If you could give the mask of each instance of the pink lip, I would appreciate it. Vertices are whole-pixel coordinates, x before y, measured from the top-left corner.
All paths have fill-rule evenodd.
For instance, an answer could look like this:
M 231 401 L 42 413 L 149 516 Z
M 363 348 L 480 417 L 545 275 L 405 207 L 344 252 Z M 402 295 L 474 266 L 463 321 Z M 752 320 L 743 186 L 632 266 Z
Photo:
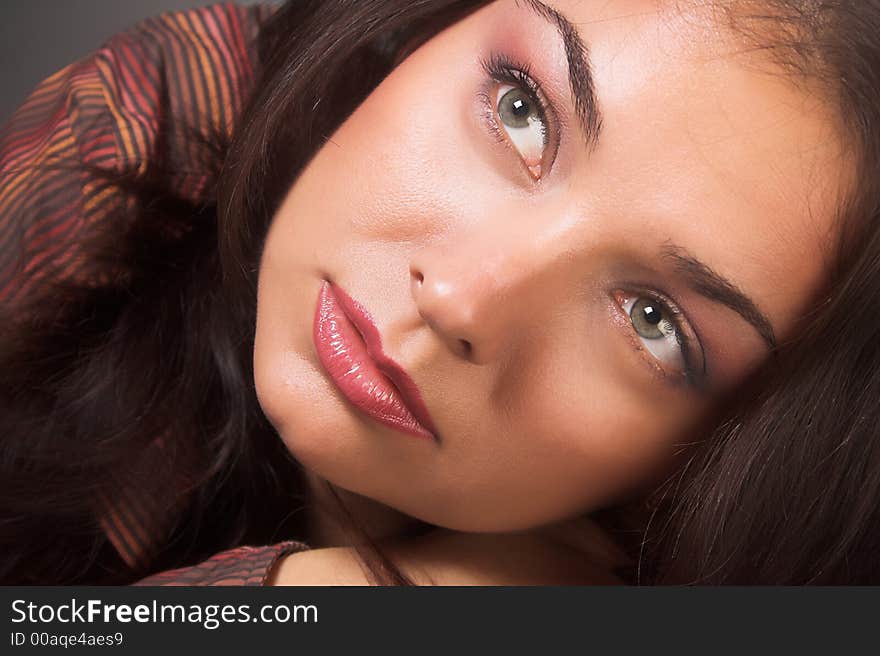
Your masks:
M 325 280 L 320 291 L 313 326 L 313 337 L 320 362 L 342 394 L 354 405 L 375 419 L 409 434 L 439 440 L 438 434 L 416 385 L 403 368 L 382 352 L 380 335 L 368 311 L 333 282 Z

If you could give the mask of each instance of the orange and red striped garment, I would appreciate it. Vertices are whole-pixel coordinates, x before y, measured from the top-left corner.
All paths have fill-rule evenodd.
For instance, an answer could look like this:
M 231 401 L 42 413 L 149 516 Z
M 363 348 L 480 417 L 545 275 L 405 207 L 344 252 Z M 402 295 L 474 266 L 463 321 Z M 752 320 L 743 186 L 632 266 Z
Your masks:
M 114 174 L 142 174 L 161 144 L 179 172 L 167 180 L 172 191 L 194 202 L 200 201 L 212 180 L 187 142 L 158 134 L 162 125 L 193 125 L 203 135 L 230 134 L 253 77 L 253 42 L 263 21 L 272 13 L 273 7 L 226 4 L 160 15 L 112 38 L 94 54 L 68 66 L 41 82 L 0 132 L 0 308 L 14 313 L 16 300 L 24 298 L 42 276 L 69 276 L 75 280 L 93 280 L 103 274 L 90 268 L 87 257 L 79 252 L 78 242 L 93 227 L 112 216 L 120 193 L 87 171 L 98 168 Z M 162 469 L 161 436 L 157 436 L 154 450 L 143 455 L 141 465 L 155 482 L 155 489 L 127 489 L 124 481 L 114 481 L 115 494 L 96 500 L 96 516 L 111 543 L 133 573 L 150 571 L 150 562 L 162 544 L 185 495 L 186 477 L 181 473 L 170 474 Z M 158 574 L 145 579 L 141 584 L 263 584 L 277 558 L 306 545 L 290 541 L 263 547 L 242 547 L 218 554 L 201 565 Z

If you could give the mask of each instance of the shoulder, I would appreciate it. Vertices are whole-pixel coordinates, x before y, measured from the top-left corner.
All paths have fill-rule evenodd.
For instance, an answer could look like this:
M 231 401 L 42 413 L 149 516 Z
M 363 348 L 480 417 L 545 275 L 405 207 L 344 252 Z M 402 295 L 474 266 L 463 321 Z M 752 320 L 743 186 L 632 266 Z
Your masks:
M 285 586 L 363 586 L 370 585 L 370 581 L 361 566 L 360 561 L 354 549 L 347 547 L 309 549 L 293 553 L 284 557 L 275 568 L 267 582 L 268 585 Z
M 240 6 L 229 3 L 163 14 L 143 21 L 109 38 L 100 48 L 43 80 L 0 129 L 0 305 L 13 308 L 39 279 L 61 280 L 76 276 L 91 279 L 97 275 L 93 266 L 79 266 L 92 257 L 83 247 L 90 232 L 104 225 L 123 231 L 129 197 L 109 179 L 124 176 L 136 181 L 155 166 L 169 192 L 194 203 L 203 201 L 219 167 L 214 150 L 201 145 L 229 138 L 253 81 L 256 56 L 252 43 L 271 10 L 267 5 Z

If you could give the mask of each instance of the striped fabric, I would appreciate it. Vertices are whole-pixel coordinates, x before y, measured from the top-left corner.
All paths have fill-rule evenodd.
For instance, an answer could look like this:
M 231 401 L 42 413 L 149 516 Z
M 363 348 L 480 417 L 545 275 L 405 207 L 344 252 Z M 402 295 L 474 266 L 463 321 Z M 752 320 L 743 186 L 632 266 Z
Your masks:
M 0 311 L 10 313 L 42 279 L 70 279 L 89 284 L 99 283 L 113 272 L 95 270 L 78 246 L 89 230 L 107 220 L 126 200 L 102 179 L 86 170 L 95 168 L 115 174 L 141 175 L 161 147 L 175 173 L 167 181 L 171 191 L 195 202 L 201 201 L 211 179 L 191 136 L 169 134 L 166 126 L 190 126 L 201 136 L 229 135 L 254 77 L 252 40 L 274 7 L 222 5 L 164 14 L 111 38 L 97 53 L 66 67 L 41 83 L 0 131 Z M 140 479 L 153 480 L 153 489 L 128 489 L 123 481 L 115 481 L 114 494 L 96 500 L 95 512 L 107 536 L 133 573 L 146 573 L 184 502 L 189 481 L 184 473 L 163 470 L 162 436 L 158 436 L 152 448 L 142 455 Z M 236 580 L 253 581 L 255 561 L 251 562 Z M 242 556 L 253 552 L 233 551 L 223 562 Z
M 296 541 L 286 541 L 277 544 L 261 547 L 241 547 L 222 552 L 197 565 L 171 570 L 150 576 L 134 584 L 136 586 L 184 586 L 189 585 L 208 586 L 261 586 L 266 584 L 274 566 L 283 556 L 306 548 L 304 544 Z

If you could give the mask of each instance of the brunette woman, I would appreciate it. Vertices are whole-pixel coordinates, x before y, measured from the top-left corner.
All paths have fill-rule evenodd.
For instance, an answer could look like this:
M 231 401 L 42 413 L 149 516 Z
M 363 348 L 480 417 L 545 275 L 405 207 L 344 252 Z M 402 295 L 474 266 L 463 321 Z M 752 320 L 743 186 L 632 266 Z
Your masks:
M 295 0 L 276 10 L 225 5 L 150 20 L 43 83 L 5 129 L 2 145 L 3 278 L 0 579 L 7 583 L 600 583 L 878 583 L 880 368 L 880 4 L 828 0 L 661 1 L 336 2 Z

